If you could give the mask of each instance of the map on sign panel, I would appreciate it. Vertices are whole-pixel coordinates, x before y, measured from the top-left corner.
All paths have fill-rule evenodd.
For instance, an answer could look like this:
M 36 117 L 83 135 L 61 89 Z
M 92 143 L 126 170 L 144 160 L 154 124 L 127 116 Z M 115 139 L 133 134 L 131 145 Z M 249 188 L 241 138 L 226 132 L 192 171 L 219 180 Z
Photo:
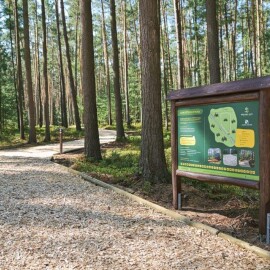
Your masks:
M 222 143 L 228 147 L 231 147 L 235 146 L 236 139 L 237 121 L 236 113 L 232 107 L 224 107 L 216 109 L 211 109 L 208 119 L 210 127 L 210 130 L 214 133 L 215 137 L 215 141 L 219 143 Z

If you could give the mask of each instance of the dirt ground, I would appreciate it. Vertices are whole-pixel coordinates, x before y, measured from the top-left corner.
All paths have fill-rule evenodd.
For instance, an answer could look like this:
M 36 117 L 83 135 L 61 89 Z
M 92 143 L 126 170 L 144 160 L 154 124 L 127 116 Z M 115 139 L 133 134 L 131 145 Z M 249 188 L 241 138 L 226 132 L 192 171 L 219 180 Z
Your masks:
M 198 189 L 188 183 L 183 183 L 182 186 L 183 206 L 181 210 L 177 210 L 180 214 L 187 217 L 192 220 L 206 224 L 232 236 L 264 249 L 270 251 L 270 246 L 265 244 L 265 239 L 261 239 L 259 233 L 258 224 L 259 202 L 252 198 L 245 201 L 235 196 L 213 196 L 209 197 L 209 194 Z M 151 190 L 147 192 L 143 191 L 142 182 L 138 176 L 132 176 L 130 180 L 125 182 L 124 185 L 120 183 L 115 184 L 115 182 L 110 175 L 98 175 L 95 173 L 89 173 L 91 176 L 110 184 L 114 185 L 134 194 L 167 208 L 173 210 L 172 203 L 172 188 L 171 184 L 162 184 L 151 186 Z M 75 160 L 82 157 L 84 151 L 80 150 L 79 151 L 68 153 L 61 155 L 55 155 L 52 160 L 65 166 L 72 167 Z M 129 182 L 128 187 L 125 183 Z

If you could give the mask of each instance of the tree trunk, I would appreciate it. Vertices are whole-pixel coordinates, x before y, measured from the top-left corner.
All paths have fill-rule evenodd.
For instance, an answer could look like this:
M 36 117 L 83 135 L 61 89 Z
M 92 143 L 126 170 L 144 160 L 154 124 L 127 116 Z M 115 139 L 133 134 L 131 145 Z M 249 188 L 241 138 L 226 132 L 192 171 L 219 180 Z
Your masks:
M 124 53 L 123 51 L 124 57 L 124 83 L 125 101 L 125 111 L 127 127 L 130 128 L 131 122 L 130 116 L 129 99 L 128 79 L 128 54 L 127 49 L 128 51 L 127 44 L 127 31 L 126 12 L 126 0 L 124 0 L 123 5 L 124 5 L 123 9 L 124 23 L 123 21 L 124 27 L 124 34 L 123 32 L 124 38 Z
M 0 79 L 0 135 L 2 133 L 3 127 L 2 122 L 3 124 L 2 109 L 2 83 Z M 0 78 L 2 77 L 1 71 L 2 71 L 0 67 Z M 2 61 L 1 57 L 1 53 L 0 56 L 0 61 Z
M 55 5 L 56 11 L 55 9 L 56 15 L 57 35 L 58 42 L 59 60 L 60 71 L 61 85 L 61 112 L 62 120 L 61 118 L 62 124 L 62 126 L 66 127 L 67 129 L 68 125 L 67 116 L 66 97 L 66 87 L 64 75 L 63 62 L 62 53 L 61 34 L 59 20 L 59 13 L 58 4 L 58 0 L 55 0 Z
M 74 58 L 75 70 L 74 74 L 75 78 L 75 90 L 77 94 L 78 92 L 78 50 L 79 44 L 78 40 L 79 24 L 79 16 L 80 16 L 79 12 L 80 8 L 80 4 L 78 0 L 76 0 L 78 4 L 78 10 L 76 14 L 76 18 L 75 35 L 75 53 Z
M 33 94 L 32 78 L 31 65 L 30 47 L 29 42 L 29 28 L 28 7 L 28 2 L 27 0 L 23 0 L 23 10 L 24 32 L 24 42 L 25 46 L 24 50 L 25 58 L 25 64 L 26 80 L 26 84 L 28 96 L 29 119 L 29 143 L 36 143 L 37 141 L 36 136 L 35 123 L 36 125 L 35 112 L 35 104 Z
M 0 64 L 0 134 L 2 133 L 3 129 L 4 128 L 2 124 L 4 120 L 2 113 L 3 109 L 2 108 L 3 101 L 2 100 L 2 77 L 4 77 L 4 74 L 2 74 L 2 67 Z M 2 55 L 0 52 L 0 63 L 2 63 L 3 59 L 2 60 Z
M 264 38 L 264 33 L 266 33 L 266 23 L 267 19 L 265 17 L 267 16 L 264 16 L 265 12 L 263 4 L 263 0 L 258 0 L 259 14 L 259 22 L 260 28 L 259 26 L 260 31 L 259 36 L 260 36 L 261 44 L 262 47 L 261 48 L 262 51 L 261 56 L 261 64 L 262 74 L 260 75 L 264 76 L 266 74 L 267 62 L 267 40 L 268 39 Z
M 259 10 L 260 8 L 258 0 L 253 0 L 253 11 L 254 29 L 254 47 L 255 53 L 254 51 L 255 57 L 255 64 L 256 70 L 255 68 L 256 76 L 259 77 L 260 77 L 262 73 L 261 70 L 261 52 L 260 48 L 261 48 L 260 29 L 260 21 Z
M 18 11 L 17 0 L 15 0 L 15 22 L 16 40 L 16 44 L 17 64 L 17 81 L 18 99 L 19 111 L 20 133 L 20 137 L 21 139 L 25 139 L 24 123 L 23 118 L 23 88 L 22 71 L 21 56 L 20 49 L 20 45 L 19 26 Z
M 169 85 L 171 88 L 175 88 L 173 79 L 173 75 L 171 61 L 170 47 L 170 43 L 168 31 L 167 15 L 166 8 L 164 1 L 165 0 L 162 0 L 162 9 L 164 28 L 164 48 L 166 48 L 165 52 L 166 56 L 166 62 L 168 62 L 167 67 L 168 71 Z M 160 3 L 159 4 L 160 6 Z
M 191 40 L 189 40 L 188 39 L 187 44 L 188 64 L 188 77 L 187 75 L 189 82 L 189 87 L 194 86 L 194 83 L 192 73 L 193 52 L 193 45 Z M 192 30 L 192 26 L 191 21 L 190 19 L 188 27 L 189 29 L 189 35 L 191 36 L 193 35 Z
M 108 102 L 107 101 L 108 119 L 108 125 L 112 125 L 112 117 L 111 98 L 111 91 L 110 86 L 111 88 L 110 80 L 109 61 L 108 52 L 107 37 L 105 23 L 104 9 L 103 0 L 101 0 L 102 10 L 102 30 L 103 44 L 103 48 L 105 64 L 106 83 L 107 96 Z
M 141 50 L 139 42 L 139 36 L 137 27 L 136 22 L 137 17 L 136 14 L 134 18 L 133 16 L 133 23 L 135 38 L 136 47 L 138 60 L 137 71 L 137 73 L 136 71 L 138 81 L 141 85 Z M 142 118 L 141 103 L 141 87 L 138 87 L 138 89 L 135 102 L 136 102 L 137 106 L 136 105 L 135 121 L 140 121 L 140 123 Z M 133 8 L 132 7 L 132 0 L 130 0 L 130 6 L 132 15 L 134 13 L 135 13 Z M 137 4 L 136 1 L 135 4 Z
M 238 0 L 235 0 L 234 13 L 233 34 L 232 32 L 232 41 L 233 47 L 232 45 L 233 59 L 233 70 L 234 80 L 238 79 L 237 78 L 237 51 L 236 46 L 237 28 L 237 22 Z
M 208 49 L 208 56 L 210 75 L 210 82 L 211 84 L 220 82 L 220 69 L 219 50 L 218 29 L 218 24 L 216 16 L 216 1 L 214 0 L 206 0 L 206 11 L 207 27 Z
M 255 65 L 253 49 L 254 46 L 253 45 L 252 35 L 251 22 L 249 18 L 250 18 L 251 14 L 250 15 L 250 10 L 249 5 L 250 7 L 249 0 L 246 1 L 246 5 L 247 21 L 248 27 L 249 45 L 249 50 L 250 52 L 248 58 L 248 66 L 251 71 L 249 69 L 249 73 L 252 73 L 252 76 L 256 76 L 255 69 L 254 65 Z
M 70 53 L 69 44 L 68 40 L 66 22 L 65 17 L 64 4 L 63 0 L 60 0 L 61 6 L 61 10 L 63 29 L 63 33 L 65 42 L 66 50 L 66 55 L 68 68 L 69 74 L 70 85 L 73 103 L 74 109 L 75 122 L 76 126 L 76 130 L 81 130 L 81 123 L 80 118 L 78 105 L 77 100 L 77 93 L 75 87 L 72 69 Z
M 48 77 L 48 84 L 49 88 L 48 86 L 49 98 L 49 112 L 50 120 L 50 124 L 52 125 L 56 124 L 54 122 L 54 102 L 53 93 L 52 89 L 54 89 L 53 81 L 50 75 Z
M 224 5 L 225 22 L 226 38 L 227 49 L 226 56 L 226 65 L 228 68 L 228 72 L 226 68 L 225 71 L 227 71 L 227 80 L 232 81 L 232 49 L 230 45 L 229 25 L 229 18 L 228 20 L 229 14 L 227 6 L 227 2 L 225 2 Z
M 12 69 L 13 80 L 14 92 L 14 97 L 16 102 L 17 120 L 18 129 L 20 129 L 20 117 L 19 110 L 18 97 L 17 93 L 16 76 L 15 64 L 14 57 L 14 52 L 13 43 L 12 30 L 13 24 L 11 18 L 11 10 L 12 10 L 11 6 L 11 2 L 9 2 L 9 10 L 10 8 L 9 15 L 9 28 L 10 46 L 11 51 Z
M 120 89 L 120 80 L 119 59 L 118 43 L 117 34 L 116 18 L 115 7 L 115 0 L 110 0 L 111 22 L 112 48 L 113 46 L 113 60 L 114 82 L 114 86 L 115 102 L 116 124 L 117 140 L 120 140 L 125 138 L 125 136 L 123 124 L 122 105 L 122 101 Z
M 44 106 L 45 126 L 45 137 L 44 141 L 47 142 L 51 140 L 50 132 L 49 105 L 48 81 L 47 62 L 47 39 L 46 22 L 45 5 L 44 0 L 41 0 L 42 4 L 42 19 L 43 39 L 43 75 L 44 89 L 45 99 Z
M 40 65 L 39 46 L 39 40 L 38 21 L 39 23 L 37 9 L 38 9 L 37 0 L 35 0 L 35 9 L 36 27 L 35 31 L 36 39 L 36 68 L 35 72 L 36 76 L 35 80 L 36 80 L 35 86 L 36 90 L 36 103 L 37 111 L 36 115 L 38 116 L 38 120 L 37 121 L 39 125 L 40 129 L 43 125 L 43 108 L 42 100 L 41 95 L 42 97 L 41 84 Z
M 243 70 L 244 74 L 247 74 L 248 70 L 248 66 L 246 53 L 246 49 L 248 45 L 247 39 L 245 34 L 244 23 L 244 19 L 242 16 L 241 21 L 241 30 L 242 46 L 243 47 L 242 56 Z
M 163 136 L 162 123 L 161 94 L 161 81 L 160 58 L 160 18 L 159 1 L 140 0 L 139 2 L 141 38 L 142 68 L 142 137 L 141 150 L 140 165 L 143 178 L 146 180 L 154 182 L 167 182 L 168 178 L 168 173 L 165 160 Z
M 161 52 L 162 58 L 163 76 L 163 81 L 164 97 L 165 115 L 165 126 L 166 130 L 169 130 L 169 122 L 168 107 L 168 103 L 166 99 L 168 91 L 168 85 L 167 70 L 166 59 L 165 55 L 164 40 L 162 37 L 163 33 L 162 28 L 161 29 Z
M 223 29 L 223 25 L 220 23 L 219 26 L 219 30 L 220 48 L 220 54 L 221 76 L 221 80 L 224 81 L 225 81 L 225 76 L 226 71 L 224 61 L 225 56 L 224 55 L 224 46 Z M 222 22 L 223 15 L 223 11 L 221 7 L 219 9 L 219 22 L 221 22 Z
M 202 84 L 201 73 L 201 69 L 200 71 L 201 66 L 200 61 L 199 41 L 199 31 L 198 18 L 197 1 L 195 1 L 194 12 L 194 20 L 195 28 L 194 26 L 195 34 L 195 51 L 194 58 L 195 70 L 194 74 L 196 85 L 200 85 Z
M 82 61 L 81 59 L 82 67 L 82 86 L 84 97 L 84 114 L 85 136 L 85 154 L 88 158 L 92 158 L 96 160 L 100 160 L 101 156 L 97 118 L 96 96 L 95 79 L 94 53 L 93 42 L 92 16 L 91 7 L 91 0 L 81 0 L 81 15 L 82 37 Z
M 180 13 L 180 5 L 179 0 L 174 0 L 174 4 L 175 22 L 176 29 L 177 49 L 177 60 L 178 70 L 177 68 L 178 76 L 178 88 L 184 88 L 184 67 L 182 39 L 182 27 Z

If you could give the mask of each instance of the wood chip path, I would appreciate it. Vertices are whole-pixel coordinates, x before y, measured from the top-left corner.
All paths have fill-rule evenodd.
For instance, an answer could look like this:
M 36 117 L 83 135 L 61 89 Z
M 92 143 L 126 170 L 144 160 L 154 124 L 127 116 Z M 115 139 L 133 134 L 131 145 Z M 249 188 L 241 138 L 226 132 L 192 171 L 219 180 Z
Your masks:
M 130 200 L 112 191 L 94 185 L 70 173 L 67 169 L 51 162 L 45 152 L 49 151 L 48 146 L 44 146 L 44 151 L 39 150 L 46 158 L 34 158 L 28 153 L 35 152 L 35 148 L 29 149 L 27 155 L 11 156 L 0 150 L 0 269 L 124 269 L 226 269 L 270 269 L 270 262 L 255 255 L 205 231 L 193 228 L 159 213 L 145 206 Z

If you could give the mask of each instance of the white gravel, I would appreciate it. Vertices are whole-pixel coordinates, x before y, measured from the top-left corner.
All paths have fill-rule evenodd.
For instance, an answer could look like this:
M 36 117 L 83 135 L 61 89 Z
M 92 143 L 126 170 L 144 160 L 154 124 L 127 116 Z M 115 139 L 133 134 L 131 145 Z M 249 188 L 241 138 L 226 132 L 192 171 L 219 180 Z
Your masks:
M 196 229 L 158 213 L 151 209 L 139 204 L 109 190 L 93 185 L 70 173 L 64 168 L 45 159 L 10 157 L 0 156 L 0 269 L 127 269 L 237 269 L 270 269 L 270 262 L 260 258 L 255 255 L 205 231 Z

